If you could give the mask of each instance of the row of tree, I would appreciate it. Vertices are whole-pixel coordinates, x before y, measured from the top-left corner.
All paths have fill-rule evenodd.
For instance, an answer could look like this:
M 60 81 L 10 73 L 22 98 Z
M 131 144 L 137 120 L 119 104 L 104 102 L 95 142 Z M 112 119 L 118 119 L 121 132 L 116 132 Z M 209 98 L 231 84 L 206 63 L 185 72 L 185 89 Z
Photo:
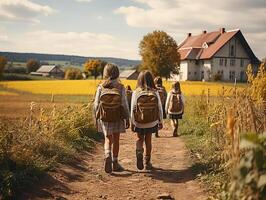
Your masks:
M 155 76 L 165 77 L 167 80 L 171 74 L 178 74 L 179 72 L 180 56 L 178 52 L 178 46 L 174 39 L 165 32 L 163 31 L 155 31 L 146 35 L 145 35 L 139 45 L 139 52 L 142 58 L 142 63 L 136 69 L 140 71 L 146 69 L 152 71 Z M 103 70 L 107 62 L 101 60 L 95 59 L 85 61 L 83 72 L 86 76 L 93 76 L 96 80 L 99 75 L 103 76 Z M 73 79 L 82 78 L 82 72 L 78 69 L 70 68 L 66 70 L 66 79 Z M 29 73 L 35 71 L 40 67 L 40 63 L 37 60 L 31 59 L 27 63 L 27 72 Z M 1 58 L 0 62 L 0 74 L 3 70 L 3 69 L 7 62 L 6 58 Z

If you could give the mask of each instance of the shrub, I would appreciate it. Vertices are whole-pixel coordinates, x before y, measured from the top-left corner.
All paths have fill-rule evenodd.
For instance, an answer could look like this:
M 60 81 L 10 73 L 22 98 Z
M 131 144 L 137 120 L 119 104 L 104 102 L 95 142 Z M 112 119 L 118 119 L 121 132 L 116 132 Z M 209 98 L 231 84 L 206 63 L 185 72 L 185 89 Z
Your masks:
M 78 68 L 68 68 L 65 73 L 65 77 L 63 78 L 71 80 L 79 79 L 82 79 L 83 78 L 82 75 L 81 69 L 80 71 Z

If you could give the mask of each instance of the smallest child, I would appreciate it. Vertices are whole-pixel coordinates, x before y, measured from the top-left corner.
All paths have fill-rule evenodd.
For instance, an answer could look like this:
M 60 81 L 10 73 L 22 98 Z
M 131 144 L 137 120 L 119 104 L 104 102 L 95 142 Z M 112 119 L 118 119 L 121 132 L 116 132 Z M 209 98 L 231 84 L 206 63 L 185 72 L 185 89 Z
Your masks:
M 168 115 L 169 119 L 171 119 L 171 124 L 173 128 L 173 137 L 177 137 L 178 135 L 178 120 L 183 118 L 182 117 L 184 112 L 184 106 L 185 100 L 180 88 L 180 84 L 177 80 L 172 86 L 172 90 L 168 93 L 165 108 L 166 112 Z
M 133 92 L 130 86 L 131 85 L 127 85 L 125 89 L 127 99 L 129 108 L 130 111 L 131 108 L 131 104 L 132 94 Z

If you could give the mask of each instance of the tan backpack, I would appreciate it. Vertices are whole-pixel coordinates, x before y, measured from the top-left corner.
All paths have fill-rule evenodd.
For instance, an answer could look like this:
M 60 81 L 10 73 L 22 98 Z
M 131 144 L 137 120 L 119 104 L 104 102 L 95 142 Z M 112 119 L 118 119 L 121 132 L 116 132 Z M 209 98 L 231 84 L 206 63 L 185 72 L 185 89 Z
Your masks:
M 137 93 L 137 97 L 136 98 L 137 104 L 133 111 L 134 115 L 135 121 L 139 123 L 144 123 L 142 124 L 153 122 L 159 119 L 159 115 L 158 100 L 157 96 L 155 92 L 156 91 L 142 90 L 141 91 Z
M 171 98 L 169 103 L 169 107 L 168 111 L 173 114 L 178 114 L 182 112 L 183 108 L 183 103 L 181 98 L 181 94 L 179 93 L 174 92 L 171 94 Z
M 122 97 L 119 89 L 115 88 L 109 89 L 111 88 L 103 88 L 102 86 L 102 90 L 100 96 L 100 101 L 98 109 L 96 113 L 96 118 L 101 120 L 105 122 L 117 122 L 121 120 L 121 119 L 125 119 L 125 114 L 124 109 L 122 105 Z

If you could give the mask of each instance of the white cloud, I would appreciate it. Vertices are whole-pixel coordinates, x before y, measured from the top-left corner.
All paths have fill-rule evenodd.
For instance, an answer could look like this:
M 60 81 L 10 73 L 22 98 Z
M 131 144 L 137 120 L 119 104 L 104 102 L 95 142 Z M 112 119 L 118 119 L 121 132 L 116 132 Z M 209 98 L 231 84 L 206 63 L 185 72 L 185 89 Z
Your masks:
M 56 11 L 47 5 L 43 5 L 35 3 L 30 0 L 1 0 L 0 3 L 0 20 L 15 21 L 17 21 L 38 22 L 39 21 L 35 18 L 39 15 L 43 15 L 47 16 L 50 15 Z
M 88 32 L 56 32 L 44 30 L 38 31 L 30 32 L 17 38 L 12 38 L 12 44 L 2 44 L 0 40 L 2 50 L 6 51 L 29 52 L 49 53 L 58 54 L 80 55 L 85 56 L 101 56 L 116 57 L 129 58 L 133 59 L 138 58 L 136 50 L 138 45 L 133 42 L 129 41 L 118 38 L 108 34 L 99 34 Z
M 265 56 L 266 52 L 262 52 L 262 48 L 258 48 L 257 46 L 262 45 L 261 42 L 260 37 L 266 38 L 266 15 L 265 17 L 266 9 L 266 0 L 260 0 L 253 1 L 247 0 L 226 0 L 222 1 L 214 0 L 203 0 L 199 1 L 189 0 L 132 0 L 138 3 L 137 6 L 130 6 L 128 7 L 122 6 L 115 10 L 114 13 L 124 15 L 128 25 L 134 27 L 141 27 L 153 29 L 162 29 L 175 36 L 177 42 L 180 42 L 185 36 L 187 32 L 200 33 L 202 29 L 210 31 L 216 30 L 221 27 L 225 27 L 228 29 L 240 28 L 244 33 L 251 35 L 253 33 L 252 37 L 248 37 L 251 46 L 259 57 Z M 264 45 L 265 47 L 265 42 L 263 40 Z
M 74 1 L 81 2 L 91 2 L 93 0 L 76 0 Z

